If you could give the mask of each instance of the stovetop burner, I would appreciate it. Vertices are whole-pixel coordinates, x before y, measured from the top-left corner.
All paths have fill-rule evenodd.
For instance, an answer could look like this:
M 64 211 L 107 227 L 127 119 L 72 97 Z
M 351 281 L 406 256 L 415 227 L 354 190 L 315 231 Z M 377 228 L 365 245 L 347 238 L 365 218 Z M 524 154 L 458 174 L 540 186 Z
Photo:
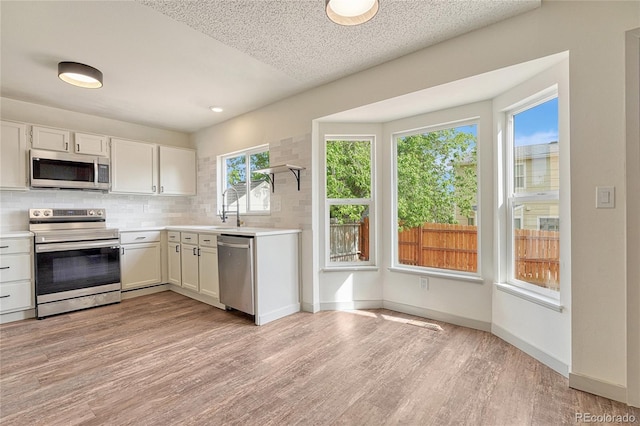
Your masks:
M 38 209 L 29 209 L 29 230 L 35 233 L 35 243 L 45 243 L 69 241 L 80 241 L 110 239 L 118 238 L 118 230 L 106 228 L 106 210 L 98 208 L 94 209 L 64 209 L 40 208 Z

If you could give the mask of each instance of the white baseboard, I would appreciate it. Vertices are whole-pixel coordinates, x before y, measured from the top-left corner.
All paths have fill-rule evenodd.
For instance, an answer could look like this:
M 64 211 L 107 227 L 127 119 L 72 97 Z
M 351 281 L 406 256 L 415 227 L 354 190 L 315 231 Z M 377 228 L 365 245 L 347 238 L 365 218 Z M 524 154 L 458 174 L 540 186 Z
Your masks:
M 302 302 L 301 306 L 301 310 L 305 312 L 316 313 L 320 311 L 320 306 L 318 303 L 314 303 Z
M 435 320 L 469 328 L 490 332 L 491 330 L 491 323 L 489 322 L 472 319 L 442 312 L 433 310 L 400 303 L 388 301 L 383 301 L 383 308 Z
M 13 312 L 0 315 L 0 324 L 2 324 L 17 321 L 26 319 L 35 318 L 35 309 L 28 309 L 28 310 Z
M 226 309 L 225 305 L 221 304 L 218 299 L 210 296 L 205 295 L 170 284 L 169 283 L 168 289 L 172 291 L 182 295 L 199 301 L 210 305 L 223 310 Z
M 284 307 L 264 314 L 260 314 L 256 316 L 256 325 L 264 325 L 270 322 L 284 317 L 295 313 L 300 312 L 300 303 L 289 305 Z
M 162 284 L 160 285 L 156 285 L 148 287 L 137 289 L 127 290 L 123 290 L 121 294 L 121 299 L 123 300 L 137 297 L 146 295 L 160 292 L 168 290 L 169 286 L 166 284 Z
M 569 387 L 586 392 L 611 399 L 620 402 L 627 403 L 627 390 L 625 386 L 606 382 L 590 377 L 574 373 L 569 373 Z
M 501 327 L 494 324 L 491 327 L 491 333 L 514 346 L 565 377 L 569 377 L 569 368 L 567 364 L 561 361 L 518 337 Z
M 325 311 L 329 311 L 333 310 L 337 311 L 346 310 L 371 309 L 378 309 L 382 308 L 382 301 L 378 300 L 353 300 L 355 301 L 333 302 L 320 302 L 320 310 Z

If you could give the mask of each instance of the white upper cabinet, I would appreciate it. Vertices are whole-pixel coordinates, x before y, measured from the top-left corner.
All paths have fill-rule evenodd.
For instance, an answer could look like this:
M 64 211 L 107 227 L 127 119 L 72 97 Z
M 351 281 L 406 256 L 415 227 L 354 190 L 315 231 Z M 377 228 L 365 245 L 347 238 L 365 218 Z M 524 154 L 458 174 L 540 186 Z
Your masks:
M 191 149 L 160 146 L 155 144 L 111 138 L 111 192 L 118 193 L 143 194 L 178 195 L 196 195 L 196 151 Z
M 109 151 L 108 140 L 106 136 L 81 133 L 74 133 L 74 149 L 77 154 L 87 154 L 99 156 L 109 156 Z
M 111 192 L 118 193 L 151 194 L 157 193 L 157 146 L 154 144 L 111 138 L 111 183 L 112 187 Z
M 79 154 L 102 156 L 109 156 L 108 140 L 107 136 L 82 133 L 72 133 L 67 130 L 43 127 L 41 126 L 32 126 L 31 130 L 32 148 L 64 152 L 73 152 Z
M 65 152 L 70 152 L 70 132 L 67 130 L 58 129 L 36 126 L 32 126 L 31 132 L 32 142 L 32 148 Z
M 159 192 L 163 195 L 196 195 L 196 152 L 191 149 L 179 148 L 164 146 L 159 146 L 160 166 L 159 170 L 160 178 Z
M 28 157 L 26 125 L 25 124 L 1 121 L 0 168 L 0 189 L 27 189 L 27 169 Z

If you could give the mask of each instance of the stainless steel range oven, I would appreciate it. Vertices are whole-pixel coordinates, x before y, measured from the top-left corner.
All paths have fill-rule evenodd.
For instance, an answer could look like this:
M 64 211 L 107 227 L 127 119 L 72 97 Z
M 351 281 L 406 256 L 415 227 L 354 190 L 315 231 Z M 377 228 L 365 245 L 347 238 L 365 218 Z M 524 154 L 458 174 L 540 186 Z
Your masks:
M 51 315 L 108 304 L 120 302 L 121 298 L 119 233 L 117 229 L 106 228 L 106 213 L 104 209 L 29 209 L 29 228 L 34 234 L 36 307 L 38 319 Z

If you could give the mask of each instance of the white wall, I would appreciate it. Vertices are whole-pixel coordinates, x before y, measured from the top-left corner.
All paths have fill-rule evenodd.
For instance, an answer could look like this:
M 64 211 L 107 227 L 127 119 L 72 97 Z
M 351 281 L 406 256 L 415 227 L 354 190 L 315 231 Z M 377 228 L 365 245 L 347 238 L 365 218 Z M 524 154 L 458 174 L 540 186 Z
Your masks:
M 628 402 L 640 408 L 640 308 L 640 261 L 640 202 L 640 27 L 627 33 L 626 44 L 627 67 L 626 72 L 626 86 L 627 151 L 626 156 L 627 168 L 627 243 L 627 331 L 628 369 L 627 374 Z
M 431 318 L 445 320 L 486 330 L 490 330 L 491 316 L 491 300 L 493 277 L 493 150 L 492 111 L 491 101 L 486 101 L 384 123 L 383 151 L 385 155 L 382 171 L 383 192 L 381 201 L 383 206 L 382 237 L 382 265 L 385 269 L 384 284 L 384 298 L 385 306 L 411 313 L 423 313 Z M 448 278 L 430 276 L 428 290 L 421 289 L 418 275 L 387 270 L 391 265 L 394 246 L 392 236 L 396 231 L 392 218 L 394 217 L 392 201 L 394 189 L 394 179 L 392 171 L 393 134 L 415 129 L 470 119 L 478 120 L 478 186 L 479 192 L 478 213 L 479 233 L 479 281 L 473 282 L 452 276 Z
M 625 191 L 624 42 L 625 31 L 640 26 L 640 2 L 548 2 L 544 1 L 539 9 L 442 43 L 290 98 L 200 132 L 194 138 L 201 155 L 210 156 L 264 143 L 311 134 L 306 157 L 318 152 L 318 141 L 312 124 L 313 120 L 331 114 L 564 51 L 570 51 L 570 101 L 572 224 L 572 290 L 571 370 L 574 375 L 598 383 L 626 387 L 626 362 Z M 326 294 L 319 291 L 321 270 L 317 260 L 320 253 L 316 236 L 320 231 L 316 211 L 323 207 L 312 193 L 311 217 L 298 220 L 312 225 L 303 241 L 303 304 L 315 308 Z M 595 185 L 614 185 L 617 189 L 617 208 L 610 210 L 595 210 Z M 470 318 L 488 319 L 486 302 L 480 310 L 464 310 L 451 299 L 426 301 L 441 309 L 456 310 Z M 478 291 L 486 298 L 484 287 L 470 282 L 459 287 L 461 293 Z M 415 286 L 415 277 L 410 277 L 397 288 Z M 309 180 L 317 183 L 317 176 L 310 170 Z M 409 297 L 400 290 L 399 298 Z M 435 286 L 451 285 L 443 281 Z
M 571 292 L 573 284 L 572 279 L 572 252 L 571 237 L 572 233 L 570 157 L 572 148 L 581 146 L 571 138 L 569 119 L 569 77 L 570 59 L 565 55 L 564 60 L 495 98 L 493 102 L 493 117 L 496 134 L 494 136 L 496 147 L 504 144 L 504 132 L 500 129 L 507 129 L 504 112 L 526 99 L 554 87 L 558 89 L 558 136 L 560 160 L 560 249 L 561 255 L 559 300 L 553 302 L 563 306 L 560 312 L 543 305 L 524 300 L 515 293 L 507 293 L 496 287 L 493 296 L 492 332 L 529 353 L 565 376 L 569 375 L 571 360 Z M 496 164 L 497 198 L 495 205 L 497 225 L 504 229 L 501 223 L 508 223 L 505 204 L 506 196 L 501 176 L 505 174 L 506 162 Z M 507 236 L 497 232 L 496 247 L 498 255 L 495 260 L 497 272 L 494 279 L 497 284 L 507 282 L 507 273 L 508 245 L 504 243 Z

